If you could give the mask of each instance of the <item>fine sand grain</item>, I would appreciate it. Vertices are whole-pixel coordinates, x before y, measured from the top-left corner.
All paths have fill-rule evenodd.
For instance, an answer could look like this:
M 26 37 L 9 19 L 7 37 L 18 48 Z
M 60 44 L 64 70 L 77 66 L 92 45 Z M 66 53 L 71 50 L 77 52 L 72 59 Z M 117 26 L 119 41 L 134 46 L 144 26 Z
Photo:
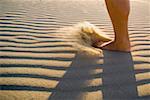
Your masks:
M 132 53 L 123 53 L 119 52 L 103 51 L 92 46 L 97 40 L 108 41 L 114 37 L 112 25 L 103 0 L 0 0 L 0 100 L 149 100 L 150 98 L 150 41 L 150 11 L 149 13 L 150 4 L 150 0 L 131 0 L 131 12 L 129 20 L 129 33 L 132 49 Z

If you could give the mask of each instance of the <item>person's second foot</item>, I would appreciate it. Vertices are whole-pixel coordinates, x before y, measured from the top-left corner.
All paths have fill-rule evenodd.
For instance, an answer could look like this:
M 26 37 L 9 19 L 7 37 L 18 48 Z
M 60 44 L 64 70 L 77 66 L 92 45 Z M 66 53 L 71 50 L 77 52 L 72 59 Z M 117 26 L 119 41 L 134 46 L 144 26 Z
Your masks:
M 109 41 L 111 42 L 104 43 L 101 45 L 97 45 L 96 47 L 106 50 L 115 51 L 128 52 L 130 52 L 130 43 L 123 43 L 125 44 L 121 43 L 118 43 L 114 41 Z

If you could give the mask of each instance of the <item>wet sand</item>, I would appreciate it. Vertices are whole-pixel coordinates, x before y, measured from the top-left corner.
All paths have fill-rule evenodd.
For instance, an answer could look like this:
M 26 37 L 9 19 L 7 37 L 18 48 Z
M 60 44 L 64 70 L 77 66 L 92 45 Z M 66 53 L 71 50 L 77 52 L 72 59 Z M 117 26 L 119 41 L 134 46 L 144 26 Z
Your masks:
M 149 10 L 150 4 L 149 0 L 131 0 L 131 8 L 132 6 L 129 22 L 129 33 L 132 46 L 132 53 L 127 53 L 115 52 L 98 50 L 82 44 L 78 45 L 79 40 L 75 34 L 71 34 L 70 28 L 74 28 L 77 23 L 84 21 L 88 21 L 112 38 L 114 37 L 112 26 L 103 0 L 0 0 L 0 100 L 149 100 L 150 96 L 150 66 L 150 35 L 150 12 Z

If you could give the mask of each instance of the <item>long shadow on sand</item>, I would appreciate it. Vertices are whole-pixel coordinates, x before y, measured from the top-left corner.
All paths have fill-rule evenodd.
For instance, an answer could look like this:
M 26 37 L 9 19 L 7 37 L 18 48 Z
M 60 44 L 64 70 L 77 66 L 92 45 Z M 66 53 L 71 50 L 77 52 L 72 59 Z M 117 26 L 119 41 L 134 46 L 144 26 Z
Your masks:
M 97 78 L 100 82 L 101 74 L 103 73 L 95 73 L 95 70 L 101 69 L 101 65 L 96 63 L 101 59 L 98 57 L 87 57 L 84 55 L 79 54 L 81 53 L 77 53 L 70 66 L 69 69 L 67 69 L 65 74 L 62 79 L 63 80 L 60 80 L 58 84 L 55 89 L 55 90 L 49 98 L 49 100 L 83 100 L 83 97 L 85 100 L 85 93 L 90 92 L 98 91 L 101 90 L 101 84 L 97 85 L 90 85 L 90 84 L 92 80 Z
M 136 100 L 137 96 L 136 83 L 134 71 L 134 67 L 133 69 L 134 64 L 132 58 L 131 53 L 123 53 L 117 52 L 103 51 L 104 58 L 100 57 L 89 57 L 81 56 L 83 55 L 77 53 L 70 67 L 66 72 L 62 79 L 58 84 L 55 90 L 49 98 L 49 100 L 92 100 L 84 97 L 86 92 L 90 92 L 102 91 L 102 94 L 99 93 L 99 95 L 103 95 L 104 96 L 99 96 L 103 98 L 103 100 Z M 93 80 L 94 79 L 102 79 L 102 84 L 101 84 L 93 86 L 88 85 L 90 84 L 89 80 Z M 103 71 L 96 74 L 91 74 L 97 69 L 102 69 Z M 97 94 L 92 96 L 98 96 Z M 95 99 L 100 100 L 100 98 Z
M 102 78 L 103 80 L 103 94 L 104 100 L 135 100 L 137 97 L 136 82 L 134 70 L 134 62 L 133 62 L 131 53 L 125 53 L 117 52 L 105 51 L 103 52 L 104 56 L 104 60 L 103 69 L 104 70 Z

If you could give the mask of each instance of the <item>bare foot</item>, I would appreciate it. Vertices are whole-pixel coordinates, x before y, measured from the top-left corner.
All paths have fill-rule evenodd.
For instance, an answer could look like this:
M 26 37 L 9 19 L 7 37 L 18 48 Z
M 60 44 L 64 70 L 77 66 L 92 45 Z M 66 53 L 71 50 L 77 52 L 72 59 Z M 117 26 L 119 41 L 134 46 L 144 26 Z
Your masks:
M 129 44 L 125 43 L 127 44 L 123 43 L 125 44 L 122 43 L 118 43 L 114 41 L 109 41 L 111 42 L 104 43 L 101 45 L 97 45 L 97 47 L 105 50 L 116 51 L 126 52 L 130 52 L 130 42 Z

